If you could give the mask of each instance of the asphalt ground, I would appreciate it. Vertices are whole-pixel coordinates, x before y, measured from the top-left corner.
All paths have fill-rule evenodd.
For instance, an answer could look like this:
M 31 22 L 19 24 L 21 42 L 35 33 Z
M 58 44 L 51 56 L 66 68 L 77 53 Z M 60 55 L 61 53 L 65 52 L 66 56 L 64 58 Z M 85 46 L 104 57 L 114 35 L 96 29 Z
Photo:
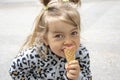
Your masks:
M 105 79 L 112 80 L 119 80 L 120 78 L 120 73 L 119 75 L 120 69 L 120 26 L 120 0 L 102 0 L 96 1 L 92 0 L 91 2 L 87 1 L 83 1 L 81 8 L 78 9 L 81 15 L 81 39 L 81 43 L 82 43 L 86 46 L 90 53 L 91 67 L 92 74 L 93 76 L 93 80 L 107 80 Z M 36 16 L 40 11 L 41 7 L 37 6 L 39 5 L 35 3 L 23 4 L 8 4 L 8 2 L 6 6 L 6 4 L 0 4 L 0 56 L 0 80 L 11 80 L 11 77 L 10 77 L 8 72 L 11 61 L 18 53 L 20 47 L 24 41 L 27 35 L 31 32 L 34 20 Z

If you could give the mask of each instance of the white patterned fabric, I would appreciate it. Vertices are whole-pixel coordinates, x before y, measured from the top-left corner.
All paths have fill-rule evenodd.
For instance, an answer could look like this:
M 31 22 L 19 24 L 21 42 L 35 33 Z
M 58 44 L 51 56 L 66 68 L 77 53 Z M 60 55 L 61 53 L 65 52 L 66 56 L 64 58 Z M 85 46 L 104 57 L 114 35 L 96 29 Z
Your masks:
M 20 53 L 20 55 L 14 58 L 11 64 L 9 72 L 11 77 L 12 77 L 13 80 L 68 80 L 65 74 L 66 74 L 65 66 L 66 60 L 65 58 L 59 57 L 49 50 L 45 59 L 41 58 L 37 52 L 37 49 L 35 45 L 34 47 L 24 50 Z M 76 53 L 76 58 L 79 62 L 81 68 L 79 78 L 78 80 L 90 80 L 91 77 L 90 64 L 89 54 L 86 48 L 81 45 L 80 46 L 77 52 Z

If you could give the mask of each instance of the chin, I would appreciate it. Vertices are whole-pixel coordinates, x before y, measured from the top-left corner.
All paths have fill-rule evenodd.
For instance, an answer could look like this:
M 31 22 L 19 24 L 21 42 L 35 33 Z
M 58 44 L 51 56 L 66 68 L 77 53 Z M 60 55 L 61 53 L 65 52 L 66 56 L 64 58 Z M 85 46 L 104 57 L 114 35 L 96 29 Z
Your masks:
M 64 55 L 57 55 L 60 57 L 65 58 L 65 55 L 62 53 L 60 53 Z

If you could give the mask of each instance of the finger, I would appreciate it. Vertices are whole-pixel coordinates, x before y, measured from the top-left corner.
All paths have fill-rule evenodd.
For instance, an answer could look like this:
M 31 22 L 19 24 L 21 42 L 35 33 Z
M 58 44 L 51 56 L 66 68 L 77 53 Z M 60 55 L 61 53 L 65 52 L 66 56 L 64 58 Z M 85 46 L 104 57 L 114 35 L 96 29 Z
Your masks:
M 74 61 L 70 61 L 69 64 L 69 65 L 72 64 L 79 64 L 78 60 L 72 60 Z
M 70 65 L 68 71 L 70 73 L 74 75 L 77 75 L 80 71 L 80 66 L 78 65 Z
M 77 76 L 72 74 L 68 72 L 67 73 L 67 77 L 72 80 L 76 80 Z
M 70 64 L 68 68 L 71 69 L 75 70 L 78 69 L 76 70 L 80 69 L 80 66 L 78 64 L 72 64 L 71 66 Z
M 79 68 L 80 66 L 77 60 L 73 60 L 75 61 L 72 61 L 69 63 L 69 67 L 72 68 Z
M 68 68 L 70 70 L 80 70 L 80 66 L 76 64 L 72 64 L 74 65 L 69 65 Z
M 65 66 L 66 69 L 68 67 L 68 63 L 66 63 Z
M 69 64 L 67 62 L 65 65 L 65 68 L 68 72 L 69 68 Z
M 67 72 L 73 75 L 76 75 L 78 71 L 76 70 L 70 70 Z

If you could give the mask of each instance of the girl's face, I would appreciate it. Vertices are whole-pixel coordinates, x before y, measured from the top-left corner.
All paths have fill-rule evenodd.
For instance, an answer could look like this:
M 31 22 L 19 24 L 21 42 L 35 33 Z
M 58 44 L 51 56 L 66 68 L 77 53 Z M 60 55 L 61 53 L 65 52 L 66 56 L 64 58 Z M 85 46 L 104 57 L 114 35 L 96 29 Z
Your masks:
M 74 26 L 64 22 L 60 21 L 54 21 L 50 23 L 48 28 L 47 43 L 52 51 L 57 55 L 61 57 L 65 57 L 64 53 L 64 49 L 67 47 L 75 47 L 76 51 L 78 49 L 80 42 L 80 30 L 78 26 Z

